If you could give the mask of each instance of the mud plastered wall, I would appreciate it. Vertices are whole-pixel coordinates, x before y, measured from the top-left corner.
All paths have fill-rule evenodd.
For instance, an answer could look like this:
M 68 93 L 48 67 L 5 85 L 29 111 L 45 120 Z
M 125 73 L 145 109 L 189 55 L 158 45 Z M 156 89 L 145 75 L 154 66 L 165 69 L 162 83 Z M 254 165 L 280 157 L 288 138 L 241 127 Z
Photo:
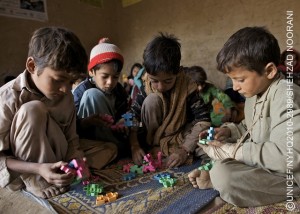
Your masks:
M 142 54 L 147 43 L 159 32 L 165 32 L 173 34 L 180 39 L 182 46 L 182 65 L 188 66 L 197 65 L 204 67 L 208 74 L 208 79 L 219 87 L 223 89 L 226 79 L 225 75 L 217 71 L 215 59 L 218 52 L 230 35 L 239 29 L 246 26 L 266 26 L 277 38 L 282 50 L 286 48 L 286 41 L 287 11 L 293 11 L 293 37 L 294 47 L 299 50 L 300 31 L 299 27 L 300 21 L 300 0 L 229 0 L 225 1 L 213 0 L 143 0 L 138 3 L 124 8 L 120 0 L 103 0 L 102 9 L 76 0 L 47 0 L 49 21 L 45 22 L 34 21 L 0 16 L 0 44 L 2 48 L 0 58 L 0 76 L 1 80 L 6 75 L 16 75 L 23 71 L 27 54 L 27 46 L 30 36 L 34 29 L 44 26 L 53 25 L 63 26 L 71 29 L 79 36 L 88 54 L 100 37 L 107 36 L 122 49 L 125 60 L 123 72 L 128 74 L 131 66 L 134 62 L 142 62 Z

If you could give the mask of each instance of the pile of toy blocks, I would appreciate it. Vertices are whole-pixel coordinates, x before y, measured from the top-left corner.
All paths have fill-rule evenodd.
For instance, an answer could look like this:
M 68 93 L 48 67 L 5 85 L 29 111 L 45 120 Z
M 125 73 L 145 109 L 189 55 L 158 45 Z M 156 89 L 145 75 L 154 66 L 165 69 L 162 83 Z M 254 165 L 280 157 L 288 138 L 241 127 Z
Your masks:
M 160 182 L 158 183 L 162 183 L 165 188 L 172 187 L 174 186 L 177 180 L 175 178 L 171 178 L 171 175 L 168 173 L 162 173 L 155 175 L 153 178 L 158 181 Z
M 60 169 L 66 173 L 71 173 L 75 175 L 76 175 L 74 182 L 75 183 L 79 183 L 80 181 L 84 181 L 88 179 L 91 176 L 89 168 L 86 165 L 84 160 L 82 159 L 72 159 L 74 160 L 70 161 L 68 165 L 61 166 L 61 168 Z
M 157 169 L 162 167 L 162 153 L 160 152 L 158 152 L 157 156 L 157 160 L 154 160 L 150 154 L 145 155 L 144 158 L 143 165 L 141 166 L 136 165 L 129 163 L 125 165 L 123 165 L 123 172 L 128 173 L 123 176 L 123 180 L 128 181 L 126 180 L 131 180 L 135 178 L 136 178 L 137 173 L 139 175 L 149 172 L 155 172 L 156 170 Z

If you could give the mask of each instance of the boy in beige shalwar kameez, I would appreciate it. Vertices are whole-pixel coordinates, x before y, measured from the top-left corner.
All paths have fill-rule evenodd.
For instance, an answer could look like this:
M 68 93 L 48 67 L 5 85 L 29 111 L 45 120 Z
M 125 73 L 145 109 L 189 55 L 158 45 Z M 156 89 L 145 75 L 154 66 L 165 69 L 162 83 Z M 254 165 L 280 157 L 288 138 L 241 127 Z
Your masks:
M 218 69 L 228 75 L 233 81 L 233 88 L 246 97 L 245 110 L 245 119 L 239 124 L 225 124 L 220 129 L 216 129 L 216 140 L 201 148 L 213 159 L 216 160 L 210 172 L 212 186 L 220 192 L 221 199 L 240 207 L 260 206 L 282 201 L 288 201 L 299 195 L 300 177 L 300 88 L 292 82 L 292 78 L 284 81 L 277 70 L 280 56 L 280 50 L 276 38 L 264 28 L 258 27 L 248 27 L 240 30 L 231 36 L 217 56 Z M 195 187 L 199 186 L 200 171 L 195 170 L 189 174 L 189 179 Z M 290 204 L 287 203 L 287 208 L 291 210 Z
M 35 31 L 29 44 L 29 51 L 26 63 L 26 70 L 15 79 L 0 88 L 0 186 L 15 190 L 24 188 L 38 197 L 49 198 L 67 191 L 74 177 L 71 173 L 66 174 L 59 170 L 61 166 L 66 164 L 73 158 L 81 158 L 85 156 L 89 167 L 100 169 L 115 158 L 117 154 L 117 147 L 110 143 L 81 140 L 79 145 L 79 139 L 76 133 L 76 113 L 71 88 L 72 84 L 80 74 L 85 73 L 87 68 L 87 56 L 84 49 L 76 35 L 66 29 L 53 27 L 46 27 Z

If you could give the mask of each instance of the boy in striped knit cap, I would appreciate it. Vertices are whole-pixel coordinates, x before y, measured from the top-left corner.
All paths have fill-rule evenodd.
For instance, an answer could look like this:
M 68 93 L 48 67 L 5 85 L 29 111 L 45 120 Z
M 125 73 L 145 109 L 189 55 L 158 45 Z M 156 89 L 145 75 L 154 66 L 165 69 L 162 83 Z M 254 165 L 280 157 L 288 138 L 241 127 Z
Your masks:
M 123 65 L 124 60 L 120 50 L 116 45 L 109 43 L 108 38 L 102 38 L 96 46 L 91 50 L 90 59 L 88 66 L 89 77 L 79 84 L 73 91 L 74 100 L 77 111 L 77 130 L 80 137 L 89 139 L 114 143 L 118 147 L 119 151 L 123 151 L 126 144 L 122 141 L 126 141 L 126 137 L 122 128 L 118 130 L 113 130 L 109 127 L 114 123 L 118 123 L 122 114 L 126 113 L 128 107 L 127 100 L 127 94 L 124 88 L 118 81 Z M 111 122 L 107 122 L 107 121 L 103 115 L 113 116 Z

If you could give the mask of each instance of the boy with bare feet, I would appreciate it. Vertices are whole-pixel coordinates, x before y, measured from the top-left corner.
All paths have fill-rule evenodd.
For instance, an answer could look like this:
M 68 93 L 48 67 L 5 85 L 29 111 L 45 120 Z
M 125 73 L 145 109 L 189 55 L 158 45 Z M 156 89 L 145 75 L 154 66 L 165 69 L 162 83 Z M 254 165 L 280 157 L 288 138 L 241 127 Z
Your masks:
M 81 43 L 75 34 L 66 29 L 53 27 L 45 27 L 35 31 L 29 44 L 29 49 L 25 71 L 12 81 L 0 88 L 0 186 L 15 190 L 24 188 L 38 197 L 49 198 L 65 192 L 75 176 L 70 173 L 64 173 L 59 170 L 62 165 L 66 165 L 68 161 L 74 158 L 82 158 L 84 155 L 82 151 L 86 151 L 85 156 L 88 165 L 93 168 L 101 168 L 116 157 L 117 147 L 110 143 L 101 144 L 93 141 L 84 141 L 80 146 L 82 150 L 79 150 L 79 139 L 76 133 L 76 112 L 71 89 L 72 83 L 83 73 L 87 71 L 87 55 Z
M 217 56 L 218 69 L 230 77 L 233 82 L 233 89 L 246 97 L 245 110 L 245 118 L 240 124 L 226 123 L 219 129 L 215 130 L 215 140 L 206 145 L 201 146 L 210 158 L 216 160 L 209 173 L 213 187 L 220 192 L 220 197 L 227 202 L 240 207 L 261 206 L 283 201 L 288 201 L 300 195 L 300 110 L 300 89 L 293 82 L 291 70 L 287 70 L 290 76 L 286 80 L 281 77 L 277 69 L 280 57 L 280 50 L 277 40 L 269 31 L 262 27 L 247 27 L 241 29 L 231 36 Z M 188 176 L 195 187 L 197 184 L 199 173 L 193 172 Z M 294 53 L 291 48 L 290 54 Z

